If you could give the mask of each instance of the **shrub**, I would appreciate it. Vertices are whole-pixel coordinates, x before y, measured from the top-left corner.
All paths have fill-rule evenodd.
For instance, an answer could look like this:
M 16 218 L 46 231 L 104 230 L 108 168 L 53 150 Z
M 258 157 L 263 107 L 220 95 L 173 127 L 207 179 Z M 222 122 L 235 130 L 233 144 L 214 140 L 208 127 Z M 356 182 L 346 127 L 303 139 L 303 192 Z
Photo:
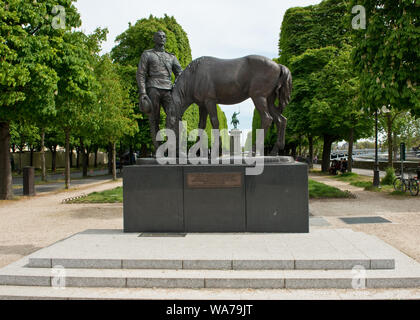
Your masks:
M 396 171 L 392 168 L 390 167 L 386 169 L 386 176 L 382 179 L 381 183 L 384 185 L 392 185 L 396 177 L 395 172 Z

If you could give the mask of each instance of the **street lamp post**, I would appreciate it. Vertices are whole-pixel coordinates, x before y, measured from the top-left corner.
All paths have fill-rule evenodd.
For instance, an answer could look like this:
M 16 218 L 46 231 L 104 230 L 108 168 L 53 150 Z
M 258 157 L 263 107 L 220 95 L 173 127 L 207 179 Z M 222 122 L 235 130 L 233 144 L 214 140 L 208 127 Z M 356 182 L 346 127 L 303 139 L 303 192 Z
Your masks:
M 379 187 L 380 185 L 380 175 L 379 168 L 378 149 L 378 111 L 376 108 L 375 115 L 375 156 L 374 171 L 373 186 L 375 187 Z
M 375 115 L 375 156 L 374 171 L 373 186 L 379 188 L 380 186 L 380 172 L 379 168 L 378 147 L 378 116 L 379 112 L 376 108 Z M 391 105 L 387 106 L 383 106 L 380 112 L 383 114 L 390 112 Z

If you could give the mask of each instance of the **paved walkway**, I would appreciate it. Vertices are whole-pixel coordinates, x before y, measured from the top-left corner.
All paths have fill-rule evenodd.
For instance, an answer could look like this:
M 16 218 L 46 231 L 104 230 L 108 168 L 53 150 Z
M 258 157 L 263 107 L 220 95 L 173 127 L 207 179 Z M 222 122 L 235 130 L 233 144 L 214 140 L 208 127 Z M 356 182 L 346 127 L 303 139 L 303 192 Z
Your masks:
M 22 199 L 17 201 L 0 201 L 0 268 L 44 247 L 68 237 L 76 233 L 91 229 L 122 229 L 122 204 L 106 204 L 96 205 L 76 204 L 72 205 L 62 204 L 63 200 L 81 195 L 115 188 L 122 185 L 122 180 L 114 182 L 108 178 L 107 180 L 96 180 L 94 184 L 77 186 L 67 191 L 55 192 Z
M 83 178 L 82 172 L 75 172 L 71 173 L 71 188 L 78 188 L 82 186 L 85 186 L 110 180 L 110 175 L 108 174 L 108 170 L 90 170 L 87 178 Z M 46 183 L 36 184 L 35 187 L 36 194 L 42 194 L 56 191 L 60 190 L 64 190 L 65 186 L 64 181 L 64 174 L 54 174 L 52 175 L 48 175 Z M 15 196 L 23 196 L 23 177 L 14 177 L 13 180 L 13 191 Z M 37 176 L 35 180 L 37 183 L 41 182 L 41 177 Z
M 371 192 L 325 176 L 311 175 L 311 179 L 336 187 L 342 190 L 348 190 L 357 197 L 354 199 L 319 199 L 310 201 L 310 211 L 313 216 L 318 217 L 322 217 L 331 225 L 328 227 L 344 227 L 374 235 L 395 247 L 420 262 L 420 197 L 397 197 L 378 192 Z M 376 216 L 383 217 L 393 223 L 375 224 L 364 224 L 348 225 L 340 219 L 346 217 L 371 217 Z
M 362 169 L 354 168 L 353 167 L 352 172 L 361 175 L 369 176 L 373 177 L 373 174 L 374 176 L 373 170 Z M 314 164 L 314 168 L 317 169 L 321 169 L 321 165 L 319 164 Z M 384 171 L 380 171 L 380 176 L 381 178 L 385 177 L 385 173 L 386 174 Z

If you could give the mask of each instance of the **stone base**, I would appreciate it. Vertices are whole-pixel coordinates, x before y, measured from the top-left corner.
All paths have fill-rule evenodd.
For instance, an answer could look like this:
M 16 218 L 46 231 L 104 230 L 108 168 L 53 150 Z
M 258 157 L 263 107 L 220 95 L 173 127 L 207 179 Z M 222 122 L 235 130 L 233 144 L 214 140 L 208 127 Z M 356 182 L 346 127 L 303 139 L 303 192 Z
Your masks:
M 347 229 L 314 229 L 308 234 L 187 234 L 183 236 L 124 233 L 120 230 L 89 230 L 78 234 L 40 250 L 0 270 L 0 297 L 4 286 L 53 287 L 61 285 L 67 288 L 183 288 L 206 289 L 238 288 L 257 289 L 294 289 L 339 288 L 351 289 L 355 284 L 354 280 L 359 271 L 362 278 L 356 284 L 368 288 L 420 288 L 420 264 L 377 238 Z M 62 281 L 57 280 L 61 274 Z
M 123 174 L 124 196 L 124 232 L 238 232 L 305 233 L 309 231 L 308 169 L 306 164 L 291 162 L 289 158 L 274 158 L 266 157 L 263 174 L 255 176 L 246 175 L 246 164 L 217 165 L 168 165 L 164 166 L 153 164 L 153 160 L 143 160 L 144 165 L 125 167 Z

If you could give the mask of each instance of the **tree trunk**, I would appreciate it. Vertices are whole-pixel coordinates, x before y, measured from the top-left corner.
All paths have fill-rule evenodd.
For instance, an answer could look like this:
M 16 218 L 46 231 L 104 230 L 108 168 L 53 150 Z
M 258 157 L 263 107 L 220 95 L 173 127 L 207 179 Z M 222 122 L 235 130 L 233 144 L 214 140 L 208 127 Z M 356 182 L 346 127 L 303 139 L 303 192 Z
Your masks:
M 142 144 L 141 146 L 140 157 L 142 158 L 146 158 L 148 156 L 147 151 L 147 146 L 146 144 Z
M 134 165 L 135 164 L 133 160 L 134 157 L 134 153 L 133 148 L 130 144 L 129 151 L 129 163 L 130 165 Z
M 22 173 L 23 171 L 23 167 L 22 169 L 23 164 L 22 157 L 23 149 L 22 147 L 19 151 L 19 173 Z
M 95 146 L 94 153 L 94 168 L 97 168 L 98 166 L 98 146 Z
M 80 167 L 80 147 L 76 147 L 76 168 L 79 169 Z
M 322 172 L 328 173 L 329 171 L 330 165 L 330 161 L 332 144 L 334 141 L 333 137 L 332 137 L 328 135 L 324 135 L 323 155 L 322 158 Z
M 41 177 L 42 181 L 47 181 L 46 172 L 46 168 L 45 153 L 45 149 L 44 151 L 45 145 L 45 130 L 43 127 L 41 130 Z
M 393 134 L 393 159 L 397 160 L 398 152 L 398 147 L 396 141 L 397 143 L 397 135 L 394 131 Z
M 51 170 L 55 173 L 56 171 L 56 161 L 57 149 L 57 145 L 53 146 L 51 150 L 52 156 Z
M 30 166 L 33 167 L 33 163 L 34 161 L 33 162 L 34 154 L 34 147 L 32 146 L 30 146 Z
M 291 150 L 291 155 L 295 160 L 297 156 L 297 147 L 296 145 L 292 145 Z
M 313 169 L 313 162 L 314 154 L 313 141 L 313 137 L 311 136 L 308 137 L 309 147 L 309 157 L 308 162 L 310 170 L 311 169 Z
M 113 151 L 112 143 L 109 143 L 108 148 L 108 173 L 112 175 L 113 162 L 112 149 Z
M 10 131 L 9 122 L 0 122 L 0 200 L 9 200 L 13 198 L 12 177 L 10 157 Z
M 82 167 L 83 177 L 87 177 L 88 175 L 88 156 L 89 154 L 84 145 L 83 140 L 84 139 L 80 139 L 80 148 L 82 155 Z
M 73 148 L 70 148 L 69 151 L 69 158 L 70 168 L 74 167 L 73 166 Z
M 348 145 L 348 172 L 352 172 L 352 167 L 353 159 L 352 154 L 353 154 L 354 136 L 354 128 L 353 126 L 350 130 Z
M 65 130 L 65 189 L 69 189 L 70 187 L 70 130 L 71 129 L 67 128 Z
M 392 119 L 390 114 L 386 114 L 387 122 L 387 128 L 388 146 L 388 167 L 393 168 L 393 146 L 392 127 Z
M 112 172 L 113 180 L 117 180 L 116 162 L 116 142 L 112 143 Z

